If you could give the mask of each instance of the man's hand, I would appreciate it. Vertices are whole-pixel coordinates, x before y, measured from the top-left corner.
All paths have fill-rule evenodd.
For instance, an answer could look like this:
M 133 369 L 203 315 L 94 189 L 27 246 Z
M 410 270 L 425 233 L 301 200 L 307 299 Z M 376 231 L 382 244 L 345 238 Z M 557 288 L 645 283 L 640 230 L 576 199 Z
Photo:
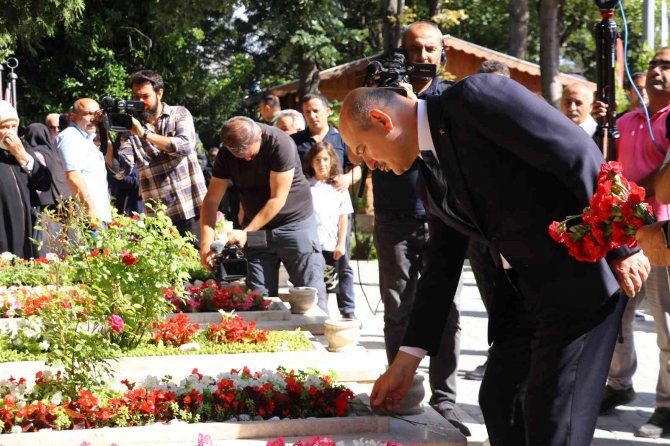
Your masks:
M 200 252 L 200 257 L 201 265 L 207 269 L 211 269 L 212 267 L 214 255 L 213 251 L 210 248 L 210 244 L 205 245 L 201 245 Z
M 639 228 L 636 233 L 636 239 L 643 251 L 648 258 L 652 265 L 661 266 L 666 266 L 670 265 L 670 249 L 667 248 L 663 231 L 664 231 L 663 224 L 665 222 L 658 222 Z
M 400 402 L 410 387 L 421 359 L 400 350 L 395 359 L 387 371 L 376 380 L 370 395 L 370 403 L 372 408 L 378 410 L 395 411 L 399 406 Z
M 227 244 L 229 245 L 236 244 L 243 248 L 247 244 L 247 232 L 244 230 L 234 230 L 228 233 L 228 240 Z
M 132 125 L 130 130 L 131 134 L 136 136 L 138 137 L 142 137 L 144 133 L 144 128 L 140 122 L 134 117 L 130 117 L 132 118 Z
M 607 113 L 608 105 L 600 101 L 595 100 L 592 104 L 591 114 L 592 118 L 596 120 L 600 118 L 605 117 Z
M 337 174 L 332 181 L 331 185 L 338 191 L 347 191 L 351 183 L 351 176 L 347 174 Z
M 609 261 L 610 267 L 614 273 L 622 289 L 628 297 L 633 298 L 636 293 L 640 291 L 642 285 L 647 278 L 651 268 L 649 261 L 645 255 L 641 252 L 637 252 L 628 256 Z
M 415 101 L 419 99 L 417 97 L 413 90 L 413 86 L 411 84 L 407 83 L 399 83 L 399 86 L 406 90 L 407 92 L 406 96 L 409 98 L 414 100 Z

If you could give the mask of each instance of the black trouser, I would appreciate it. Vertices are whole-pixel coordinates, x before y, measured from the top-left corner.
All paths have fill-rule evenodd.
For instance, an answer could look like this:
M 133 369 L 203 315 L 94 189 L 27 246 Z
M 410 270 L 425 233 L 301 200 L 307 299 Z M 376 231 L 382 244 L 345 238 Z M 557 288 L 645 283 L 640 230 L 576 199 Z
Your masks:
M 192 217 L 194 218 L 180 220 L 173 218 L 171 218 L 174 225 L 177 230 L 182 237 L 186 236 L 188 232 L 189 233 L 197 236 L 196 237 L 193 242 L 194 246 L 199 250 L 199 243 L 197 237 L 198 232 L 199 234 L 199 228 L 197 228 L 198 222 L 198 217 Z
M 426 246 L 428 229 L 425 216 L 402 213 L 379 213 L 375 213 L 374 239 L 378 255 L 380 290 L 384 308 L 384 335 L 388 364 L 392 363 L 402 343 L 415 297 L 416 289 L 423 261 L 422 254 Z M 440 409 L 451 407 L 455 404 L 457 391 L 456 384 L 458 359 L 460 351 L 459 297 L 460 285 L 446 323 L 437 355 L 430 358 L 429 369 L 429 377 L 432 394 L 430 404 Z
M 591 443 L 597 419 L 600 402 L 622 314 L 628 298 L 618 292 L 596 314 L 589 316 L 575 314 L 575 318 L 546 327 L 541 321 L 545 318 L 537 318 L 526 311 L 524 299 L 519 295 L 508 303 L 509 311 L 496 317 L 503 317 L 502 328 L 493 341 L 487 369 L 480 390 L 479 399 L 488 432 L 491 446 L 587 446 Z M 514 272 L 509 270 L 510 280 L 515 281 Z

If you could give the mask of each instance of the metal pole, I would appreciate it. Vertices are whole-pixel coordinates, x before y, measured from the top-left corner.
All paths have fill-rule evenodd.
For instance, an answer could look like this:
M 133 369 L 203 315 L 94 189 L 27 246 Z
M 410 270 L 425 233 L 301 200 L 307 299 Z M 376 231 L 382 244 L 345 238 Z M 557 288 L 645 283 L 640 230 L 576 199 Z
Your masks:
M 655 0 L 644 0 L 643 7 L 643 39 L 646 43 L 649 50 L 655 50 Z
M 598 100 L 608 104 L 607 116 L 598 119 L 598 126 L 596 138 L 605 158 L 609 160 L 616 158 L 615 151 L 615 142 L 619 135 L 616 126 L 616 77 L 615 73 L 616 59 L 616 42 L 619 36 L 616 22 L 612 18 L 614 14 L 614 2 L 602 2 L 595 1 L 599 5 L 602 21 L 595 26 L 596 54 L 596 79 L 597 87 L 596 96 Z
M 661 47 L 666 47 L 668 44 L 668 8 L 666 0 L 661 0 L 661 8 L 660 17 L 661 27 L 660 25 L 661 38 L 660 43 Z
M 16 89 L 16 84 L 18 76 L 14 71 L 19 65 L 18 59 L 12 57 L 7 60 L 7 66 L 10 70 L 7 76 L 8 82 L 11 86 L 10 93 L 10 101 L 16 110 L 18 101 Z

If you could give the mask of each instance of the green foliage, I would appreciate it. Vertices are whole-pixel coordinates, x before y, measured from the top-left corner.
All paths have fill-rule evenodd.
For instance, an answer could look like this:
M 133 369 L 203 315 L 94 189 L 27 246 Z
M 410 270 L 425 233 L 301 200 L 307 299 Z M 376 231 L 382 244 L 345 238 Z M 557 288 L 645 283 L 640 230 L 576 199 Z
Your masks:
M 172 355 L 228 354 L 269 352 L 292 351 L 308 351 L 312 349 L 312 344 L 305 334 L 298 330 L 294 331 L 269 331 L 267 342 L 258 344 L 252 343 L 215 344 L 208 341 L 200 333 L 197 339 L 200 345 L 200 350 L 182 350 L 178 348 L 152 344 L 146 344 L 118 353 L 118 356 L 125 357 L 159 356 Z M 20 352 L 7 348 L 7 344 L 2 343 L 3 347 L 0 351 L 0 362 L 10 362 L 44 360 L 48 358 L 48 354 L 36 352 Z
M 115 358 L 118 353 L 118 347 L 111 342 L 106 320 L 108 316 L 106 305 L 88 295 L 84 289 L 74 292 L 52 292 L 50 302 L 40 310 L 39 319 L 43 328 L 43 337 L 50 347 L 45 359 L 46 366 L 63 367 L 66 384 L 73 395 L 80 386 L 85 387 L 98 386 L 111 371 L 107 358 Z
M 8 255 L 6 259 L 0 259 L 0 286 L 24 285 L 29 286 L 47 285 L 53 283 L 57 283 L 58 266 L 55 262 L 44 263 L 41 261 L 31 260 L 27 260 L 14 256 L 10 259 Z
M 84 7 L 84 0 L 5 0 L 2 4 L 2 14 L 0 14 L 0 61 L 6 58 L 18 44 L 29 46 L 42 37 L 53 35 L 59 23 L 69 27 L 80 17 Z
M 106 316 L 119 315 L 123 318 L 124 328 L 120 333 L 110 333 L 113 342 L 124 349 L 137 346 L 148 329 L 152 320 L 164 318 L 171 310 L 171 305 L 163 296 L 163 289 L 173 289 L 178 293 L 183 291 L 183 284 L 188 278 L 188 267 L 198 255 L 190 240 L 180 236 L 165 213 L 163 205 L 145 203 L 146 210 L 156 215 L 144 215 L 140 218 L 115 215 L 107 230 L 99 232 L 95 238 L 89 238 L 87 245 L 93 247 L 92 251 L 87 247 L 79 246 L 71 253 L 68 263 L 74 271 L 74 275 L 86 285 L 106 309 Z
M 352 239 L 350 253 L 351 259 L 356 260 L 373 260 L 377 259 L 377 255 L 376 248 L 373 241 L 373 234 L 369 233 L 357 233 Z

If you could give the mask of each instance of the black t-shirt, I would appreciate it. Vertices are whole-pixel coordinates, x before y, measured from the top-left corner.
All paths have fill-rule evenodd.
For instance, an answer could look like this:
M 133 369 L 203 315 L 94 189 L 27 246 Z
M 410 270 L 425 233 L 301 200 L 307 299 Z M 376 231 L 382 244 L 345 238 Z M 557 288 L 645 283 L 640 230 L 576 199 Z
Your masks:
M 245 212 L 243 224 L 245 227 L 263 207 L 270 197 L 270 172 L 284 172 L 295 168 L 291 187 L 285 205 L 273 219 L 265 225 L 265 229 L 272 229 L 288 224 L 304 220 L 312 215 L 313 208 L 309 184 L 303 174 L 299 156 L 294 142 L 286 133 L 279 129 L 258 123 L 262 130 L 262 139 L 259 153 L 249 161 L 235 157 L 226 149 L 220 150 L 215 160 L 212 170 L 212 177 L 233 180 Z

